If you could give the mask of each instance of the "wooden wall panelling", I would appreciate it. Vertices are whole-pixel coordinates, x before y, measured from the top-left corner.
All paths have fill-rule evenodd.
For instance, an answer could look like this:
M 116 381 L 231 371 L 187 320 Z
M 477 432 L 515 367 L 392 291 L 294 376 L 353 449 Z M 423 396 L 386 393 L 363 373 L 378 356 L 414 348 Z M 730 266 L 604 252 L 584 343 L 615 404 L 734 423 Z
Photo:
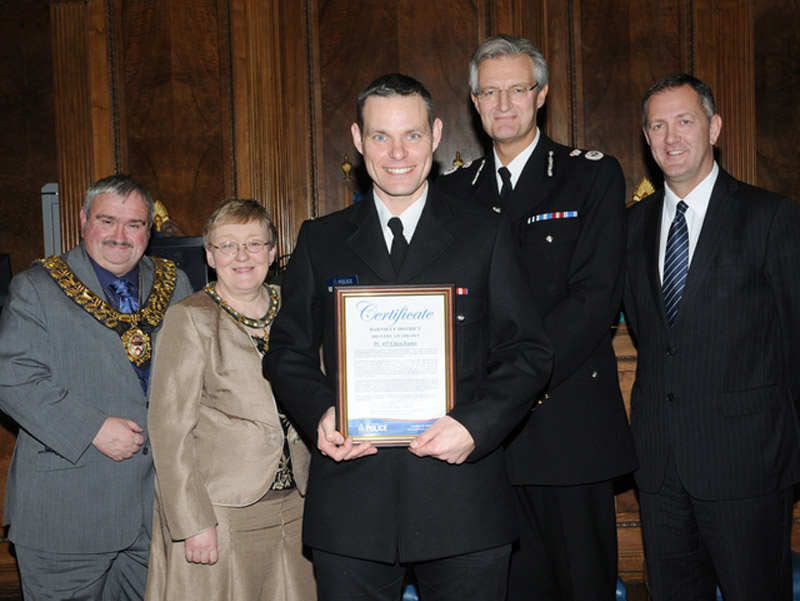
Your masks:
M 227 3 L 223 0 L 172 1 L 156 3 L 145 0 L 114 0 L 120 28 L 115 34 L 118 51 L 116 69 L 119 80 L 120 108 L 125 113 L 119 124 L 128 161 L 119 167 L 141 180 L 154 197 L 164 202 L 173 220 L 190 235 L 198 235 L 207 217 L 222 199 L 234 193 L 228 33 L 227 22 Z
M 695 46 L 695 75 L 711 86 L 723 124 L 722 130 L 717 146 L 721 166 L 734 176 L 750 183 L 756 184 L 756 129 L 754 43 L 751 1 L 731 0 L 694 0 Z
M 297 231 L 303 220 L 311 216 L 314 199 L 312 164 L 310 72 L 308 52 L 307 3 L 266 3 L 259 0 L 231 0 L 234 103 L 238 192 L 240 196 L 253 197 L 265 204 L 275 220 L 279 237 L 279 255 L 291 253 Z
M 64 0 L 50 3 L 51 35 L 55 97 L 56 133 L 61 233 L 62 248 L 66 250 L 80 241 L 79 213 L 86 190 L 94 180 L 109 173 L 111 142 L 108 77 L 108 56 L 103 36 L 105 7 L 105 0 Z
M 0 233 L 0 252 L 10 254 L 13 274 L 17 274 L 30 266 L 35 259 L 43 256 L 40 190 L 44 184 L 58 180 L 54 94 L 53 59 L 50 26 L 50 7 L 40 0 L 21 0 L 0 3 L 0 84 Z M 0 492 L 4 491 L 10 462 L 16 440 L 17 425 L 7 416 L 0 414 Z M 4 531 L 0 539 L 0 590 L 15 594 L 20 598 L 17 567 Z
M 58 169 L 55 139 L 56 134 L 54 104 L 52 49 L 50 42 L 50 8 L 40 0 L 21 0 L 0 3 L 0 70 L 4 75 L 0 80 L 0 210 L 0 253 L 7 253 L 11 256 L 12 272 L 16 274 L 29 266 L 33 260 L 43 255 L 43 241 L 40 190 L 45 183 L 58 181 Z M 0 485 L 4 482 L 5 472 L 0 467 Z
M 755 62 L 756 123 L 757 177 L 758 185 L 791 197 L 800 202 L 800 114 L 797 108 L 800 104 L 800 35 L 800 0 L 753 0 Z
M 574 64 L 574 36 L 571 3 L 560 0 L 544 0 L 538 3 L 541 8 L 538 27 L 530 33 L 530 37 L 543 54 L 548 64 L 549 92 L 544 106 L 537 116 L 538 123 L 545 133 L 558 143 L 569 145 L 574 145 L 576 135 L 574 123 L 574 84 L 571 76 Z M 527 31 L 521 30 L 518 35 L 528 36 Z

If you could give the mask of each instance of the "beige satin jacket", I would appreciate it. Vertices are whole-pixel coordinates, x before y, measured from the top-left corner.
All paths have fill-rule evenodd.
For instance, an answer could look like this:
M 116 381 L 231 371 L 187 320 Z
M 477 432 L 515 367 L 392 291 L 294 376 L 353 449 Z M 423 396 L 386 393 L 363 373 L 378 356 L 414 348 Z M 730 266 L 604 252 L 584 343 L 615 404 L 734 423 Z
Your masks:
M 173 540 L 181 540 L 215 526 L 213 505 L 246 506 L 259 500 L 271 486 L 280 460 L 284 437 L 270 383 L 262 375 L 261 359 L 247 331 L 226 314 L 202 291 L 175 305 L 167 312 L 156 347 L 151 384 L 148 422 L 156 474 L 156 498 Z M 304 495 L 308 474 L 309 450 L 295 430 L 291 428 L 288 437 L 294 475 L 299 491 Z

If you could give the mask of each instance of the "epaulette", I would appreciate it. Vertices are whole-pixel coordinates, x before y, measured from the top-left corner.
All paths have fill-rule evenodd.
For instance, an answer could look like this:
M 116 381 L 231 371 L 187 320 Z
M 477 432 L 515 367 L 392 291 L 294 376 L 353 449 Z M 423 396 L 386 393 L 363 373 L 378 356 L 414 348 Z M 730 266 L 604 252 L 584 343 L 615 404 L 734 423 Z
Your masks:
M 454 173 L 460 169 L 469 167 L 473 164 L 474 160 L 470 160 L 459 164 L 455 165 L 449 169 L 441 173 L 441 175 L 449 175 Z
M 604 154 L 602 152 L 595 150 L 589 150 L 584 153 L 581 149 L 575 148 L 570 152 L 569 157 L 575 157 L 580 156 L 582 153 L 586 159 L 594 161 L 598 161 L 604 157 Z

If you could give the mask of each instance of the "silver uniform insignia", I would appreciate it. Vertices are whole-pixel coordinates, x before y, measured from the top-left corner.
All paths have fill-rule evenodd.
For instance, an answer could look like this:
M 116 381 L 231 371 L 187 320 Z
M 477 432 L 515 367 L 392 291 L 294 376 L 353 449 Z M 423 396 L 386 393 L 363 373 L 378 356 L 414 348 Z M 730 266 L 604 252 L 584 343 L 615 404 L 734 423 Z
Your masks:
M 456 165 L 445 171 L 440 174 L 443 175 L 449 175 L 455 172 L 461 168 L 467 168 L 471 166 L 474 161 L 470 160 L 460 165 Z
M 481 172 L 485 165 L 486 160 L 484 159 L 483 159 L 477 171 L 475 176 L 472 181 L 471 184 L 473 186 L 475 185 L 481 173 Z
M 596 161 L 602 159 L 605 155 L 601 152 L 596 150 L 592 150 L 585 153 L 585 157 L 586 159 Z
M 577 149 L 573 149 L 570 153 L 570 156 L 573 157 L 579 156 L 582 152 L 580 149 L 576 148 Z

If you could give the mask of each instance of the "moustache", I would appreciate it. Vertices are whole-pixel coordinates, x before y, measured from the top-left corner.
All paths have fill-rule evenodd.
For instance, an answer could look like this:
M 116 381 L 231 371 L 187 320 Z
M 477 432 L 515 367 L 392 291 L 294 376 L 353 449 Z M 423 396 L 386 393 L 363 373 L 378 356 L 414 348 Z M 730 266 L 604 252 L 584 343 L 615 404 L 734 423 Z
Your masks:
M 131 242 L 127 241 L 104 240 L 102 243 L 103 245 L 112 246 L 123 246 L 131 248 L 133 248 L 133 244 Z

